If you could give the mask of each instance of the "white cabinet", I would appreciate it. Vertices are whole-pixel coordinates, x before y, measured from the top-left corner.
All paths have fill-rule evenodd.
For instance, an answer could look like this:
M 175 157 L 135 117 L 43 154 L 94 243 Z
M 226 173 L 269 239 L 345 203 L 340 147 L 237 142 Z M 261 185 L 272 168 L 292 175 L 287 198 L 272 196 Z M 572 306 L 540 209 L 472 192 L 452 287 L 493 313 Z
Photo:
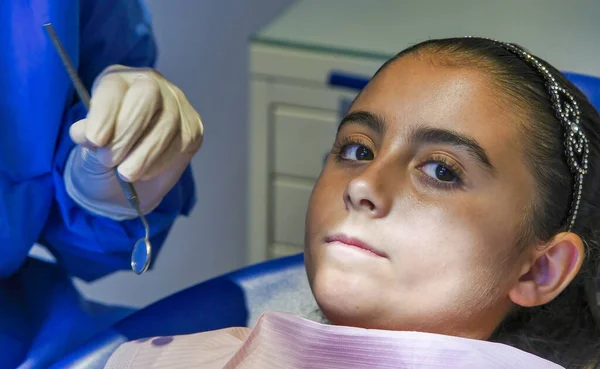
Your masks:
M 337 116 L 335 110 L 328 110 L 277 104 L 274 109 L 271 117 L 273 124 L 273 173 L 281 175 L 298 176 L 308 178 L 317 178 L 321 170 L 323 162 L 323 154 L 329 150 L 337 129 Z

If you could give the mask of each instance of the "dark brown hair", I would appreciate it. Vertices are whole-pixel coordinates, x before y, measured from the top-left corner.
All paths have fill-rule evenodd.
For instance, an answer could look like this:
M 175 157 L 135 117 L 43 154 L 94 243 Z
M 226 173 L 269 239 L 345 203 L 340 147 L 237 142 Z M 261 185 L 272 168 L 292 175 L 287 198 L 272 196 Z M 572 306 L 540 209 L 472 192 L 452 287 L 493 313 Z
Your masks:
M 423 42 L 402 51 L 383 65 L 377 73 L 401 56 L 410 55 L 435 63 L 464 68 L 474 68 L 490 76 L 499 92 L 499 97 L 510 103 L 512 113 L 521 118 L 520 127 L 523 131 L 523 146 L 538 189 L 524 220 L 521 233 L 515 241 L 516 247 L 542 243 L 561 231 L 565 231 L 573 195 L 574 178 L 567 164 L 564 143 L 564 129 L 556 115 L 544 78 L 530 63 L 522 59 L 499 43 L 481 38 L 451 38 Z M 573 95 L 578 103 L 581 113 L 581 126 L 590 143 L 589 170 L 584 180 L 579 212 L 572 231 L 583 239 L 586 247 L 586 254 L 581 270 L 567 288 L 552 301 L 542 306 L 517 309 L 505 319 L 489 340 L 508 344 L 554 362 L 570 369 L 600 368 L 600 322 L 596 297 L 596 279 L 598 275 L 600 250 L 600 182 L 600 140 L 598 133 L 600 126 L 600 116 L 582 92 L 553 67 L 541 59 L 537 58 L 550 72 L 559 84 Z

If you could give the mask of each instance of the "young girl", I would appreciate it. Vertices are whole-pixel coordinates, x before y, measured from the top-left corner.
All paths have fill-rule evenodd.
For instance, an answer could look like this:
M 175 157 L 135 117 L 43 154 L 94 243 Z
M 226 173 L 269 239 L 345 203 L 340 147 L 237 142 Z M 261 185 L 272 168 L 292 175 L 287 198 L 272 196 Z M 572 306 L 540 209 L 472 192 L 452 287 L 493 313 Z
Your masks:
M 368 368 L 558 368 L 598 368 L 600 355 L 600 325 L 595 289 L 599 258 L 600 186 L 597 170 L 600 160 L 598 129 L 600 118 L 585 96 L 553 67 L 515 45 L 478 38 L 431 40 L 406 49 L 384 64 L 354 102 L 348 115 L 342 120 L 330 157 L 313 191 L 306 221 L 305 256 L 307 274 L 314 297 L 329 324 L 322 324 L 279 313 L 266 313 L 254 328 L 237 328 L 178 337 L 160 350 L 152 341 L 127 343 L 118 349 L 107 366 L 120 368 L 192 366 L 198 368 Z

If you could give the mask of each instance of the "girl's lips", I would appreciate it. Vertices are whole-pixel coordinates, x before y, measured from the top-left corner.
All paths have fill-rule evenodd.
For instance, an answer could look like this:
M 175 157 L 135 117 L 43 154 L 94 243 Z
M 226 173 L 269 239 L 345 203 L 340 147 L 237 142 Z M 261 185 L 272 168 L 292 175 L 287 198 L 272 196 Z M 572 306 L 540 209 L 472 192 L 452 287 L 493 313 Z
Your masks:
M 325 237 L 325 243 L 339 243 L 344 244 L 348 246 L 355 247 L 368 251 L 373 254 L 380 257 L 387 258 L 387 256 L 384 252 L 377 249 L 373 247 L 367 243 L 357 238 L 353 237 L 343 234 L 336 234 Z

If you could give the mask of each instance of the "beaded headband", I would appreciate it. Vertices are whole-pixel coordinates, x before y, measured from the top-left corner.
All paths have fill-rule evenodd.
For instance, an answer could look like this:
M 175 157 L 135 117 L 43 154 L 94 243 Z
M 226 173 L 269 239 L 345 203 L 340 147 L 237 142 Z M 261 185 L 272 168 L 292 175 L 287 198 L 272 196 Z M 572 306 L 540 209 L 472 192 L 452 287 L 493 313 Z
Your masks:
M 565 130 L 565 151 L 567 162 L 574 177 L 574 182 L 573 197 L 568 222 L 568 231 L 571 231 L 576 219 L 578 213 L 582 192 L 584 176 L 587 174 L 589 149 L 588 145 L 588 141 L 580 126 L 580 112 L 579 107 L 575 99 L 565 88 L 560 86 L 556 81 L 554 77 L 543 64 L 539 62 L 536 58 L 515 45 L 495 40 L 490 40 L 501 46 L 527 62 L 535 68 L 544 78 L 552 101 L 554 110 Z

